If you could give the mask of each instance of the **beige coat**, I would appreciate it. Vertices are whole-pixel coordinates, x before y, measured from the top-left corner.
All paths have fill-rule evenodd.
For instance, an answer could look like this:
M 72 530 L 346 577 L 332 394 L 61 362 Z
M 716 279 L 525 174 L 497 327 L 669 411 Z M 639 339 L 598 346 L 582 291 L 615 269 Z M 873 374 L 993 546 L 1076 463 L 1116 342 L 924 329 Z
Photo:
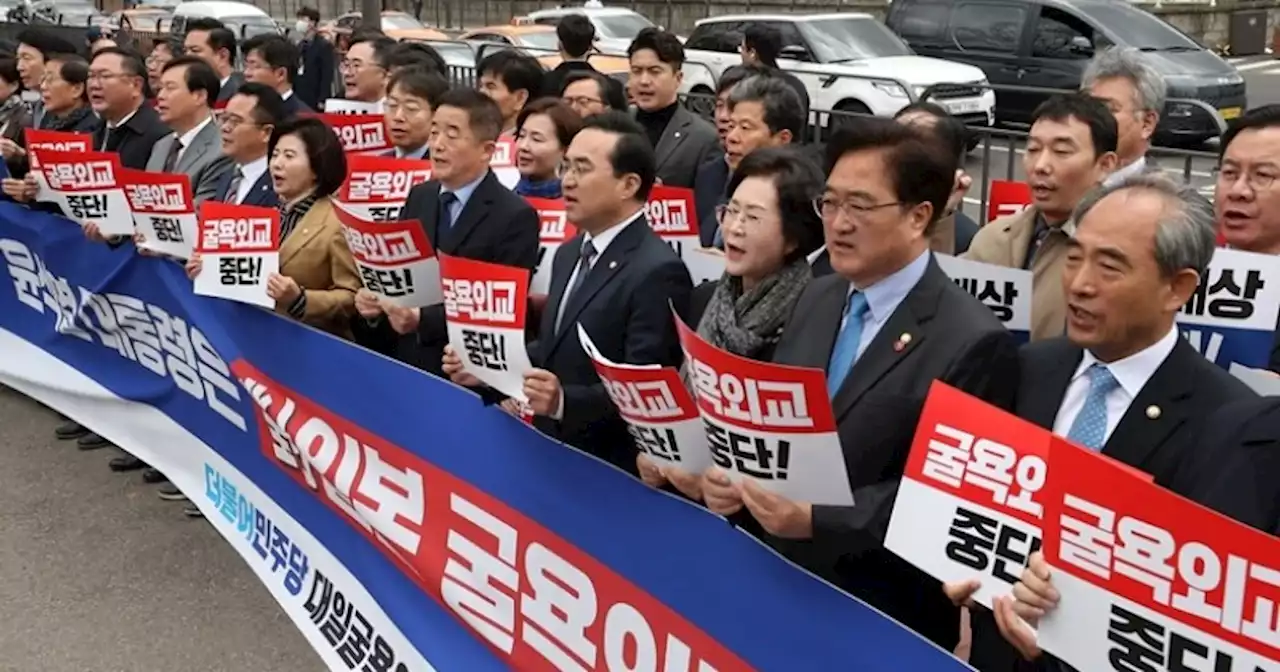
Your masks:
M 1061 336 L 1065 331 L 1065 295 L 1061 278 L 1067 255 L 1069 238 L 1074 226 L 1069 220 L 1064 226 L 1054 228 L 1042 243 L 1030 265 L 1033 281 L 1031 328 L 1031 341 Z M 974 237 L 968 250 L 961 258 L 1013 268 L 1024 268 L 1027 251 L 1031 241 L 1038 212 L 1033 206 L 1019 213 L 999 218 L 982 227 Z
M 317 201 L 282 244 L 279 252 L 280 274 L 292 278 L 306 293 L 306 307 L 303 322 L 351 341 L 350 319 L 355 314 L 354 299 L 362 284 L 331 199 L 324 198 Z M 288 305 L 278 302 L 276 308 L 277 313 L 288 315 Z

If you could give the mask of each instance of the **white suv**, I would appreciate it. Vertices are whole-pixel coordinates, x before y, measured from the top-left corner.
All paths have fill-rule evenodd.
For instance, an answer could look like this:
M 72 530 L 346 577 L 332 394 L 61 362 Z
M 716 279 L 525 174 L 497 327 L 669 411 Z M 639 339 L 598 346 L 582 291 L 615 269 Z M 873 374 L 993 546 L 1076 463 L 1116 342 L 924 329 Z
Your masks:
M 521 22 L 553 26 L 557 25 L 562 17 L 571 14 L 581 14 L 586 16 L 592 23 L 596 31 L 596 48 L 603 53 L 612 54 L 625 54 L 632 41 L 641 30 L 655 25 L 646 18 L 631 9 L 608 7 L 568 7 L 535 11 L 522 18 Z
M 890 116 L 909 103 L 908 89 L 916 99 L 932 86 L 929 100 L 942 106 L 968 125 L 990 125 L 994 123 L 995 96 L 980 68 L 949 61 L 918 56 L 902 40 L 871 15 L 859 13 L 805 15 L 751 15 L 721 16 L 699 20 L 686 42 L 685 93 L 714 94 L 714 84 L 725 69 L 741 63 L 739 51 L 744 30 L 751 24 L 767 24 L 781 31 L 783 47 L 778 66 L 799 78 L 809 91 L 811 109 L 841 111 Z M 826 127 L 828 115 L 816 115 L 812 123 Z

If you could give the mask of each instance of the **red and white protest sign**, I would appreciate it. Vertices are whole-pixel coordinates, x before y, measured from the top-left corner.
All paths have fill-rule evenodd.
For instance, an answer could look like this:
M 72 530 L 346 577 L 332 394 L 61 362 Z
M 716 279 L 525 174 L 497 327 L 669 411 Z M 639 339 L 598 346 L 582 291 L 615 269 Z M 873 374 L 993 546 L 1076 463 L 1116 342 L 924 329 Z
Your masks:
M 420 307 L 440 303 L 442 299 L 439 262 L 421 224 L 415 220 L 380 223 L 370 222 L 338 209 L 337 213 L 349 248 L 360 273 L 364 287 L 395 305 L 403 307 Z
M 202 269 L 194 283 L 194 294 L 220 298 L 271 308 L 276 304 L 266 293 L 267 277 L 279 271 L 279 211 L 275 208 L 229 204 L 207 200 L 200 206 L 195 251 L 202 255 Z
M 93 147 L 91 134 L 61 131 L 43 130 L 27 128 L 24 132 L 30 171 L 38 186 L 37 201 L 58 203 L 59 207 L 65 205 L 58 197 L 51 193 L 39 165 L 35 150 L 77 153 L 86 153 Z
M 529 270 L 510 267 L 440 254 L 439 259 L 445 312 L 450 344 L 462 359 L 465 370 L 487 385 L 517 400 L 528 401 L 523 392 L 523 376 L 532 367 L 526 350 L 524 337 L 528 302 Z
M 526 201 L 537 211 L 540 223 L 540 243 L 536 271 L 531 282 L 530 292 L 536 294 L 545 294 L 549 292 L 554 257 L 560 246 L 578 234 L 575 226 L 568 222 L 563 199 L 551 199 L 526 197 Z
M 990 608 L 995 596 L 1006 595 L 1019 578 L 1031 554 L 1041 548 L 1040 523 L 1043 512 L 1041 493 L 1046 479 L 1050 432 L 936 380 L 924 405 L 890 521 L 885 547 L 941 581 L 961 581 L 978 578 L 982 585 L 973 600 Z
M 645 206 L 645 213 L 653 230 L 673 249 L 689 268 L 695 285 L 705 280 L 720 278 L 723 272 L 722 258 L 718 266 L 714 264 L 715 258 L 698 252 L 701 247 L 697 213 L 693 191 L 687 188 L 662 185 L 654 185 Z M 706 265 L 709 258 L 712 262 L 711 266 Z
M 380 114 L 348 114 L 324 113 L 316 115 L 331 127 L 339 139 L 346 153 L 355 153 L 374 154 L 392 149 L 391 139 L 385 124 L 385 118 Z
M 1027 183 L 1018 181 L 998 180 L 992 180 L 990 184 L 987 219 L 988 223 L 998 218 L 1019 213 L 1031 205 L 1033 201 L 1031 190 Z
M 334 200 L 341 208 L 363 220 L 375 222 L 388 222 L 397 220 L 410 191 L 415 186 L 431 179 L 431 162 L 427 160 L 405 159 L 357 154 L 347 157 L 347 175 Z
M 182 173 L 149 172 L 127 168 L 122 170 L 121 177 L 136 229 L 144 238 L 139 247 L 184 260 L 188 258 L 194 247 L 197 234 L 197 224 L 189 176 Z
M 108 236 L 132 236 L 134 229 L 133 217 L 121 183 L 122 169 L 118 155 L 113 152 L 66 152 L 34 148 L 30 150 L 33 165 L 37 165 L 52 202 L 57 203 L 68 217 L 84 225 L 94 222 L 102 234 Z
M 496 142 L 494 152 L 491 158 L 490 167 L 500 182 L 508 189 L 513 189 L 521 177 L 516 162 L 517 156 L 516 139 L 507 135 L 502 135 Z
M 384 111 L 383 104 L 379 102 L 368 102 L 335 98 L 330 98 L 324 102 L 324 114 L 354 115 L 383 115 Z
M 662 465 L 676 467 L 693 474 L 701 473 L 712 464 L 707 438 L 697 406 L 676 369 L 659 365 L 639 365 L 614 363 L 599 352 L 582 325 L 577 324 L 578 338 L 583 349 L 591 359 L 605 389 L 627 425 L 637 450 L 649 456 Z
M 1080 670 L 1275 670 L 1280 659 L 1280 627 L 1276 624 L 1280 599 L 1280 540 L 1220 515 L 1135 476 L 1132 471 L 1055 437 L 1051 445 L 1050 469 L 1043 495 L 1045 509 L 1044 554 L 1053 569 L 1053 585 L 1060 595 L 1059 605 L 1039 623 L 1039 646 Z
M 790 499 L 815 504 L 853 506 L 854 501 L 830 403 L 826 392 L 825 374 L 820 370 L 758 362 L 728 353 L 706 342 L 675 316 L 690 381 L 703 420 L 713 463 L 727 471 L 734 481 L 747 478 Z

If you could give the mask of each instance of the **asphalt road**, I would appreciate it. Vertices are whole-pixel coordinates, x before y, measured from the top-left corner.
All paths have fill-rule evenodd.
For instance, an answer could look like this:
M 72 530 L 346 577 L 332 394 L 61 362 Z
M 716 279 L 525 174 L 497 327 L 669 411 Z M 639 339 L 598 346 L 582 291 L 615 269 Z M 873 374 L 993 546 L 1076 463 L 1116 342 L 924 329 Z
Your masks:
M 182 516 L 183 504 L 160 501 L 154 494 L 155 486 L 143 485 L 139 473 L 112 474 L 106 461 L 121 453 L 113 448 L 81 453 L 73 444 L 52 438 L 57 419 L 51 411 L 0 385 L 0 613 L 5 616 L 0 632 L 0 672 L 241 672 L 248 669 L 276 672 L 319 672 L 325 666 L 239 556 L 207 523 Z

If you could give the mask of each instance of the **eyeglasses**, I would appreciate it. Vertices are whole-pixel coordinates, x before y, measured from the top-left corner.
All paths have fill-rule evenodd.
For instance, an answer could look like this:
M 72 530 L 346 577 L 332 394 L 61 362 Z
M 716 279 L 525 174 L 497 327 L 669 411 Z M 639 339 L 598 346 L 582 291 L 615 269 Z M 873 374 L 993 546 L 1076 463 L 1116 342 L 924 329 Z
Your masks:
M 744 210 L 736 206 L 730 205 L 718 205 L 715 210 L 716 220 L 723 227 L 727 227 L 731 221 L 741 222 L 748 228 L 756 228 L 760 226 L 763 220 L 758 214 L 744 212 Z
M 603 105 L 604 101 L 600 99 L 587 96 L 576 96 L 574 97 L 562 97 L 561 101 L 567 105 L 579 107 L 586 107 L 590 105 Z
M 218 121 L 221 128 L 231 131 L 243 126 L 265 126 L 251 120 L 241 118 L 237 116 L 228 115 L 224 112 Z
M 1244 173 L 1235 167 L 1217 167 L 1214 171 L 1218 184 L 1233 185 L 1244 175 L 1247 183 L 1254 191 L 1264 191 L 1272 187 L 1278 177 L 1274 174 L 1251 171 Z
M 349 71 L 362 71 L 367 67 L 380 68 L 383 67 L 376 63 L 366 63 L 362 61 L 350 61 L 344 59 L 340 64 L 340 70 Z
M 889 207 L 902 205 L 902 201 L 896 201 L 877 204 L 868 204 L 849 199 L 840 201 L 828 196 L 818 197 L 813 202 L 814 211 L 824 220 L 832 220 L 839 214 L 852 221 L 860 221 L 873 212 Z

